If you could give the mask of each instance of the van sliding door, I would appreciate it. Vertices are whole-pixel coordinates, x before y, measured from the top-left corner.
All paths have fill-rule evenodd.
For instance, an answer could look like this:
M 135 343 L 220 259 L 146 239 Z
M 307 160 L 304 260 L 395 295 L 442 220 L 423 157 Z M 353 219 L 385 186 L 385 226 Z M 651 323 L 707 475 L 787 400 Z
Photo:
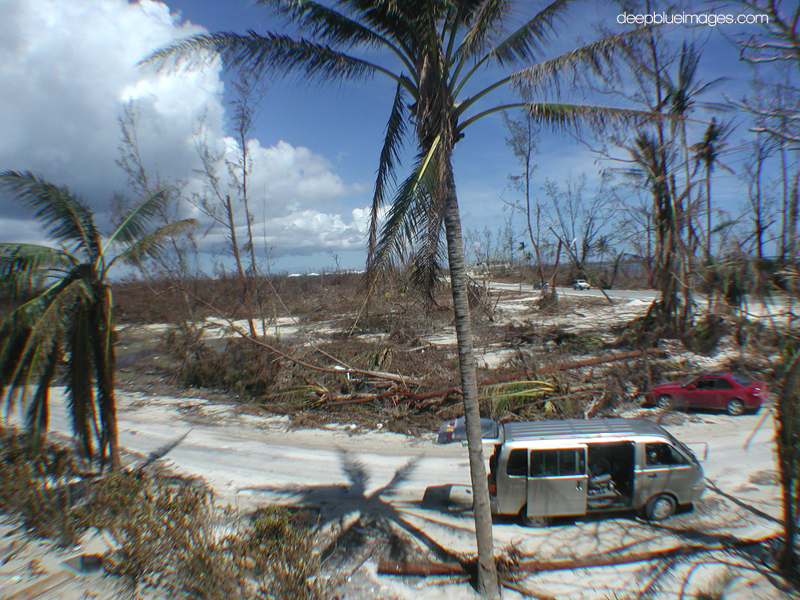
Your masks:
M 529 472 L 527 487 L 527 515 L 532 518 L 585 514 L 587 498 L 586 445 L 576 445 L 565 448 L 534 450 L 530 451 Z

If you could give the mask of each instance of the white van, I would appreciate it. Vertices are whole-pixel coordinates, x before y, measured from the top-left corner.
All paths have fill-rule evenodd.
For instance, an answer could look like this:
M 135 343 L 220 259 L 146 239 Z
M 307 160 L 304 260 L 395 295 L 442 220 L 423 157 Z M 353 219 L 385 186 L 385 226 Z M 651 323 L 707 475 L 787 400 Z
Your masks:
M 656 521 L 668 518 L 681 506 L 688 507 L 700 498 L 704 488 L 703 470 L 693 452 L 660 426 L 646 419 L 611 419 L 559 420 L 502 424 L 490 463 L 489 485 L 492 513 L 500 515 L 518 515 L 528 524 L 545 524 L 551 517 L 583 515 L 594 512 L 636 510 L 646 519 Z

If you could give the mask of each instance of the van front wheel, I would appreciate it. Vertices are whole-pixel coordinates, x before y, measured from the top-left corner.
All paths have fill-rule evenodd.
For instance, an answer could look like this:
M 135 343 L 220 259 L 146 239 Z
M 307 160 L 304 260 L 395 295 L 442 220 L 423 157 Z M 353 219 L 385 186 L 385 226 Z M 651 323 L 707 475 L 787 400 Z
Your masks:
M 671 495 L 665 494 L 659 494 L 648 501 L 644 509 L 644 517 L 650 521 L 661 521 L 666 519 L 674 514 L 677 506 L 675 499 Z

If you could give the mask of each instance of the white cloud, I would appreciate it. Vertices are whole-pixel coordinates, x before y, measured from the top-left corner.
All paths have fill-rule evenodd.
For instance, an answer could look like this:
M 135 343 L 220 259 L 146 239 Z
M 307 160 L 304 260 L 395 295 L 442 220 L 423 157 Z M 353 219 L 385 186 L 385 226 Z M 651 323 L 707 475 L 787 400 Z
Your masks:
M 201 118 L 214 149 L 234 160 L 239 151 L 237 143 L 224 134 L 225 107 L 220 67 L 160 76 L 136 66 L 148 53 L 179 38 L 205 31 L 202 27 L 178 20 L 164 3 L 151 0 L 130 3 L 126 0 L 0 0 L 0 165 L 0 169 L 30 170 L 82 194 L 98 213 L 106 209 L 114 193 L 125 189 L 126 176 L 116 164 L 120 139 L 119 118 L 127 102 L 134 102 L 137 115 L 137 135 L 141 153 L 152 173 L 162 179 L 187 181 L 187 189 L 199 194 L 203 187 L 195 135 Z M 276 255 L 364 247 L 364 211 L 345 209 L 340 205 L 365 192 L 363 186 L 348 184 L 332 171 L 332 162 L 311 150 L 282 141 L 267 147 L 254 139 L 247 144 L 254 168 L 249 182 L 257 235 L 266 235 Z M 26 214 L 0 197 L 0 241 L 30 241 L 35 229 L 23 220 Z M 245 223 L 241 202 L 234 202 L 238 227 Z M 222 235 L 217 232 L 205 242 L 213 248 Z M 224 166 L 219 172 L 227 191 L 227 174 Z

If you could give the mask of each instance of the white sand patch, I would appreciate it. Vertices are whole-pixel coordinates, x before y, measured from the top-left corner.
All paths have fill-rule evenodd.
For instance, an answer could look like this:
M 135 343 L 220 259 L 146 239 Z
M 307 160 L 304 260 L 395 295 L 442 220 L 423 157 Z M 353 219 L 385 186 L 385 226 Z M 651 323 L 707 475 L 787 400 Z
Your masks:
M 181 399 L 120 393 L 119 439 L 122 447 L 143 456 L 189 432 L 185 439 L 161 461 L 176 472 L 204 479 L 221 501 L 245 508 L 264 502 L 289 502 L 312 497 L 329 515 L 366 509 L 350 494 L 329 492 L 343 489 L 349 482 L 342 468 L 344 453 L 361 463 L 370 477 L 367 495 L 388 483 L 399 469 L 413 460 L 416 468 L 394 493 L 380 498 L 402 514 L 402 518 L 453 552 L 469 556 L 475 551 L 472 515 L 420 504 L 427 489 L 450 484 L 466 491 L 470 480 L 465 447 L 435 445 L 433 434 L 414 438 L 386 432 L 353 433 L 347 425 L 318 430 L 287 430 L 287 418 L 243 414 L 231 406 L 198 399 Z M 661 525 L 652 525 L 627 516 L 560 522 L 548 528 L 526 528 L 505 520 L 494 527 L 496 552 L 501 555 L 511 550 L 539 560 L 602 556 L 673 548 L 697 542 L 696 531 L 704 533 L 709 544 L 723 536 L 752 539 L 773 535 L 779 528 L 780 494 L 773 475 L 777 470 L 773 449 L 774 425 L 768 417 L 745 449 L 745 442 L 764 413 L 734 417 L 712 414 L 690 414 L 681 425 L 665 425 L 682 442 L 708 443 L 709 455 L 704 467 L 707 477 L 730 498 L 707 489 L 694 512 L 676 516 Z M 703 588 L 727 562 L 733 564 L 744 561 L 738 554 L 724 553 L 681 558 L 663 574 L 658 570 L 663 564 L 656 561 L 617 566 L 523 575 L 523 585 L 558 598 L 605 599 L 619 593 L 639 592 L 655 580 L 654 598 L 677 599 L 687 579 L 685 594 Z M 376 597 L 419 598 L 470 598 L 473 592 L 466 584 L 435 585 L 436 580 L 410 581 L 375 575 L 374 564 L 356 576 L 355 587 L 375 590 Z M 729 599 L 783 597 L 757 573 L 743 567 L 730 567 L 738 577 Z M 51 427 L 64 434 L 70 431 L 63 404 L 63 389 L 53 389 Z M 16 591 L 33 582 L 32 576 L 16 566 L 13 571 L 4 570 L 4 582 Z M 656 411 L 640 409 L 631 414 L 658 416 Z M 60 596 L 69 600 L 84 597 L 76 591 Z M 124 461 L 133 465 L 140 459 L 130 454 Z M 747 509 L 749 505 L 767 515 L 766 519 Z M 519 597 L 510 591 L 503 598 Z

